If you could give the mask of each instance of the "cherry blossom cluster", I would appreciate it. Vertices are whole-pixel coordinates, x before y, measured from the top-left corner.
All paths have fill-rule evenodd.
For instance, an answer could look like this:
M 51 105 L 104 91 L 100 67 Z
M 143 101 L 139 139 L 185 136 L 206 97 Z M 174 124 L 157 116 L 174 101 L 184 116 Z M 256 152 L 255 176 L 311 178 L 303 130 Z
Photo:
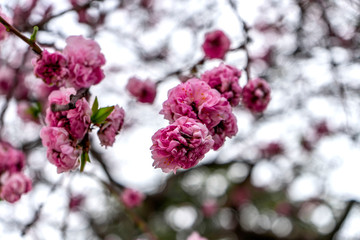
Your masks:
M 9 143 L 1 141 L 0 144 L 0 198 L 12 203 L 16 202 L 20 199 L 22 194 L 29 192 L 32 188 L 32 182 L 23 172 L 25 164 L 25 157 L 24 153 L 14 148 Z
M 105 58 L 101 51 L 100 47 L 95 41 L 83 38 L 82 36 L 71 36 L 66 39 L 67 44 L 62 53 L 58 52 L 50 53 L 46 50 L 42 52 L 41 57 L 34 61 L 34 74 L 42 79 L 47 86 L 54 87 L 48 97 L 45 121 L 46 126 L 41 129 L 40 135 L 43 144 L 47 149 L 47 157 L 49 161 L 57 167 L 57 172 L 60 173 L 75 169 L 82 163 L 81 169 L 82 171 L 85 162 L 89 160 L 88 152 L 90 143 L 88 134 L 96 125 L 99 129 L 97 133 L 101 144 L 106 147 L 113 145 L 116 136 L 122 127 L 125 114 L 124 110 L 117 105 L 103 108 L 99 108 L 97 98 L 91 108 L 88 101 L 89 95 L 89 88 L 103 80 L 104 74 L 101 68 L 105 63 Z
M 154 161 L 153 166 L 156 168 L 161 168 L 163 172 L 176 172 L 178 168 L 188 169 L 197 165 L 200 160 L 204 158 L 205 154 L 212 149 L 217 150 L 223 145 L 226 139 L 235 136 L 238 130 L 236 118 L 231 109 L 241 104 L 253 113 L 261 112 L 265 110 L 270 100 L 270 90 L 269 86 L 265 80 L 259 78 L 251 80 L 242 89 L 238 82 L 241 75 L 241 71 L 234 67 L 221 63 L 219 66 L 202 74 L 200 78 L 192 78 L 168 91 L 168 98 L 163 104 L 160 114 L 163 114 L 165 119 L 169 120 L 170 125 L 157 131 L 153 136 L 151 150 Z M 207 58 L 218 58 L 223 59 L 230 46 L 230 41 L 222 31 L 218 30 L 206 35 L 203 47 L 204 52 Z
M 45 84 L 61 87 L 72 87 L 76 90 L 83 88 L 88 88 L 93 85 L 100 83 L 104 78 L 105 76 L 101 68 L 105 63 L 105 57 L 100 51 L 100 46 L 95 41 L 79 36 L 71 36 L 66 39 L 67 44 L 62 53 L 58 52 L 50 53 L 46 50 L 43 51 L 41 57 L 34 62 L 34 74 L 43 80 Z
M 89 104 L 85 97 L 83 97 L 76 101 L 75 108 L 62 111 L 53 111 L 52 106 L 67 106 L 71 101 L 71 96 L 75 96 L 76 92 L 74 88 L 61 88 L 50 93 L 48 101 L 50 106 L 46 112 L 46 126 L 41 129 L 40 136 L 42 140 L 42 144 L 47 147 L 47 157 L 49 161 L 57 167 L 57 173 L 73 170 L 79 166 L 79 158 L 80 154 L 88 154 L 88 133 L 91 129 L 91 124 L 99 126 L 98 134 L 101 144 L 107 147 L 113 145 L 116 136 L 119 132 L 123 124 L 125 114 L 124 110 L 117 105 L 113 107 L 100 109 L 96 106 L 91 109 Z M 96 100 L 94 104 L 97 105 L 97 98 Z
M 168 99 L 163 103 L 163 107 L 160 113 L 171 123 L 168 127 L 158 130 L 152 138 L 153 144 L 151 148 L 154 161 L 153 166 L 156 168 L 160 168 L 165 172 L 173 171 L 175 173 L 178 168 L 187 169 L 193 167 L 204 157 L 206 153 L 212 149 L 217 150 L 224 144 L 226 138 L 235 136 L 238 130 L 237 125 L 237 120 L 231 109 L 240 103 L 242 89 L 239 84 L 240 71 L 234 67 L 220 64 L 220 66 L 204 73 L 200 79 L 194 78 L 190 79 L 185 82 L 168 91 Z

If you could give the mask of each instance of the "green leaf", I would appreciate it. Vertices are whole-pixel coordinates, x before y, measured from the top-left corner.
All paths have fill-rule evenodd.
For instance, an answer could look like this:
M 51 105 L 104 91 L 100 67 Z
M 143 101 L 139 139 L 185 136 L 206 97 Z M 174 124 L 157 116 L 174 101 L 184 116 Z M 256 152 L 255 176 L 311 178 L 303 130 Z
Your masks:
M 81 155 L 80 170 L 80 172 L 83 172 L 86 164 L 86 162 L 90 162 L 90 160 L 88 152 L 84 151 L 83 151 Z
M 111 107 L 106 107 L 98 109 L 98 111 L 94 114 L 92 114 L 91 119 L 91 121 L 95 124 L 102 124 L 111 113 L 114 109 L 114 106 L 109 106 Z
M 33 28 L 33 32 L 30 37 L 30 41 L 35 42 L 36 40 L 36 36 L 39 29 L 38 26 L 34 26 Z
M 99 110 L 98 109 L 99 106 L 97 97 L 96 96 L 93 104 L 92 107 L 92 115 L 97 114 L 95 113 Z

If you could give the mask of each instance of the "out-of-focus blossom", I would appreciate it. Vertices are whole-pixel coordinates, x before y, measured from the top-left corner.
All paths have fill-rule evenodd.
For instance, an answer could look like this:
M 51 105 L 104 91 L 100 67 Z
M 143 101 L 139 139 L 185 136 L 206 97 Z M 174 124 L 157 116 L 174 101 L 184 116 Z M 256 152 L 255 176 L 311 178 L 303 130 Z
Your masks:
M 246 108 L 253 112 L 263 112 L 266 108 L 271 99 L 270 94 L 270 88 L 267 82 L 264 80 L 260 78 L 255 78 L 257 79 L 250 80 L 244 87 L 242 93 L 242 102 Z
M 50 53 L 45 49 L 42 53 L 42 57 L 33 62 L 34 66 L 34 74 L 38 77 L 42 79 L 46 84 L 60 86 L 58 87 L 64 86 L 69 74 L 69 71 L 67 67 L 67 60 L 65 56 L 59 52 Z
M 43 127 L 40 132 L 40 136 L 42 140 L 42 144 L 47 147 L 47 157 L 49 161 L 57 167 L 57 172 L 60 173 L 72 170 L 78 167 L 79 163 L 78 159 L 80 154 L 80 151 L 74 147 L 74 143 L 69 139 L 69 135 L 67 131 L 63 128 L 59 127 Z
M 208 218 L 214 216 L 212 215 L 216 214 L 219 208 L 219 207 L 217 203 L 214 199 L 208 199 L 210 200 L 206 200 L 202 205 L 201 209 L 204 216 Z
M 62 127 L 66 129 L 73 138 L 80 140 L 84 137 L 89 127 L 90 123 L 91 110 L 89 104 L 85 99 L 86 98 L 82 98 L 77 101 L 75 105 L 75 109 L 71 109 L 66 111 L 53 112 L 50 108 L 47 109 L 46 114 L 46 122 L 48 126 L 55 127 Z M 75 89 L 71 88 L 62 88 L 59 90 L 53 91 L 49 96 L 48 100 L 50 107 L 52 104 L 65 105 L 70 103 L 70 96 L 76 93 Z
M 85 197 L 83 194 L 78 194 L 76 195 L 71 195 L 70 198 L 69 203 L 69 207 L 70 211 L 78 211 L 83 203 L 84 203 Z
M 104 79 L 105 76 L 101 68 L 105 63 L 105 58 L 101 52 L 100 46 L 94 40 L 86 39 L 81 36 L 71 36 L 66 39 L 67 46 L 64 49 L 63 53 L 68 59 L 68 66 L 70 73 L 70 77 L 68 85 L 77 89 L 84 88 L 88 88 L 93 85 L 97 84 Z
M 11 203 L 13 203 L 17 201 L 21 198 L 21 195 L 26 193 L 30 191 L 32 188 L 32 181 L 21 172 L 17 172 L 8 176 L 8 174 L 5 174 L 5 176 L 2 176 L 1 185 L 2 183 L 0 197 L 5 200 Z
M 13 173 L 22 171 L 25 165 L 25 156 L 23 152 L 14 148 L 12 145 L 6 142 L 2 141 L 1 143 L 0 141 L 0 174 L 6 172 L 10 173 L 11 174 Z
M 107 146 L 112 146 L 115 141 L 115 138 L 117 134 L 119 134 L 124 122 L 125 112 L 123 108 L 120 108 L 117 104 L 114 109 L 105 121 L 105 123 L 101 125 L 99 130 L 97 133 L 98 136 L 102 145 Z
M 17 113 L 20 118 L 25 122 L 33 122 L 38 123 L 39 121 L 37 117 L 37 116 L 34 115 L 33 106 L 27 101 L 19 101 L 17 107 Z
M 206 238 L 201 236 L 198 232 L 194 231 L 195 232 L 191 232 L 193 233 L 189 236 L 188 237 L 186 240 L 209 240 Z
M 238 105 L 240 101 L 241 97 L 242 90 L 239 84 L 239 79 L 241 76 L 241 71 L 231 66 L 221 63 L 220 66 L 206 72 L 201 76 L 201 80 L 202 80 L 208 83 L 210 87 L 214 88 L 220 92 L 222 97 L 225 97 L 230 103 L 233 107 Z
M 144 81 L 141 80 L 135 77 L 131 77 L 128 81 L 126 88 L 131 94 L 133 96 L 140 102 L 145 103 L 153 103 L 156 96 L 156 83 L 148 79 Z
M 124 205 L 128 208 L 133 208 L 141 205 L 145 197 L 142 193 L 136 190 L 128 188 L 127 188 L 122 192 L 120 197 Z
M 205 40 L 202 46 L 202 48 L 207 58 L 212 59 L 216 58 L 219 59 L 224 59 L 225 55 L 229 49 L 231 43 L 229 38 L 225 35 L 223 31 L 219 30 L 215 30 L 215 31 L 210 32 L 205 35 Z
M 181 117 L 168 126 L 157 131 L 152 138 L 153 145 L 151 146 L 152 156 L 154 160 L 153 166 L 156 168 L 161 168 L 163 172 L 167 173 L 171 171 L 175 173 L 178 168 L 187 169 L 193 167 L 198 164 L 198 163 L 212 147 L 214 143 L 209 131 L 202 123 L 194 119 L 186 117 Z
M 270 158 L 283 154 L 285 150 L 284 151 L 284 146 L 279 142 L 271 142 L 267 144 L 261 147 L 260 147 L 259 151 L 260 150 L 261 157 L 266 158 Z
M 0 24 L 0 40 L 2 40 L 6 38 L 9 34 L 9 33 L 6 29 L 6 27 L 2 24 Z M 0 10 L 0 16 L 4 19 L 10 24 L 12 24 L 12 19 L 11 19 L 3 13 L 1 12 L 1 8 Z
M 0 68 L 0 94 L 4 95 L 8 94 L 8 93 L 12 87 L 15 77 L 15 73 L 13 69 L 9 67 L 4 66 Z

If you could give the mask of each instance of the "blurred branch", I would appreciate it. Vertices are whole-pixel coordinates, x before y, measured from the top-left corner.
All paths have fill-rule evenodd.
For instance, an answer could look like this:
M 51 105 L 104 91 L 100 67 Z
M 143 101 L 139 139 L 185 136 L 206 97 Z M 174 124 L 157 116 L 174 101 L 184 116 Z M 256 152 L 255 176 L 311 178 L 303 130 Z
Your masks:
M 347 204 L 345 209 L 339 220 L 338 220 L 336 225 L 332 231 L 322 239 L 325 240 L 332 240 L 334 237 L 339 231 L 342 228 L 343 224 L 347 218 L 351 210 L 355 204 L 358 204 L 358 202 L 354 200 L 350 200 Z

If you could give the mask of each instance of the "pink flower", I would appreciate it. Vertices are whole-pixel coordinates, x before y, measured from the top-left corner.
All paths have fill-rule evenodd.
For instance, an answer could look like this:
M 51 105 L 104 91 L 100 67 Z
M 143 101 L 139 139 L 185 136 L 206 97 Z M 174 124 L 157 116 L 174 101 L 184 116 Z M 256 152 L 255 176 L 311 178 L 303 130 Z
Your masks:
M 263 112 L 266 108 L 270 100 L 270 88 L 267 82 L 264 80 L 260 78 L 255 78 L 257 79 L 250 80 L 244 87 L 242 93 L 242 102 L 246 108 L 253 112 Z
M 206 82 L 193 78 L 184 83 L 180 84 L 174 88 L 169 90 L 168 94 L 168 98 L 163 104 L 163 108 L 159 113 L 164 114 L 164 118 L 172 122 L 181 117 L 186 116 L 191 118 L 198 119 L 210 129 L 216 126 L 223 120 L 227 119 L 231 114 L 232 109 L 227 100 L 221 96 L 219 92 L 211 88 Z
M 126 188 L 122 193 L 120 197 L 122 201 L 127 208 L 133 208 L 139 206 L 140 206 L 144 199 L 144 195 L 140 192 L 133 189 Z
M 2 24 L 0 24 L 0 40 L 2 40 L 6 38 L 9 34 L 7 30 L 6 31 L 6 27 Z M 0 12 L 0 16 L 4 19 L 10 24 L 12 24 L 12 19 L 8 18 L 4 13 Z
M 284 149 L 283 145 L 279 142 L 274 142 L 276 141 L 268 143 L 264 146 L 260 147 L 260 150 L 259 148 L 262 157 L 267 158 L 271 158 L 280 155 L 284 153 Z
M 193 167 L 198 164 L 198 163 L 213 146 L 214 142 L 206 126 L 194 119 L 186 117 L 181 117 L 168 126 L 157 131 L 152 138 L 153 145 L 151 146 L 152 156 L 154 160 L 153 166 L 156 168 L 161 168 L 163 172 L 167 173 L 171 171 L 175 173 L 177 169 L 181 168 L 186 169 Z
M 20 172 L 19 172 L 11 174 L 9 177 L 5 177 L 5 179 L 2 183 L 0 197 L 5 200 L 11 203 L 13 203 L 19 200 L 20 199 L 22 194 L 29 192 L 32 188 L 32 184 L 31 180 L 22 173 Z
M 4 172 L 8 172 L 11 174 L 13 173 L 22 171 L 25 165 L 25 156 L 23 152 L 16 149 L 10 144 L 6 142 L 2 141 L 1 143 L 0 141 L 0 174 Z
M 117 105 L 116 105 L 114 109 L 111 113 L 106 119 L 106 123 L 101 125 L 99 130 L 97 133 L 101 143 L 101 145 L 108 146 L 112 146 L 115 141 L 115 138 L 121 129 L 124 123 L 125 111 Z
M 130 78 L 126 86 L 126 88 L 139 102 L 146 103 L 153 103 L 156 96 L 156 84 L 150 80 L 148 79 L 144 81 L 142 81 L 135 77 L 131 77 L 133 78 Z
M 206 72 L 201 76 L 201 80 L 202 80 L 208 83 L 210 87 L 214 88 L 220 92 L 222 97 L 225 97 L 230 103 L 233 107 L 238 105 L 240 101 L 241 95 L 242 90 L 239 84 L 239 79 L 241 75 L 241 71 L 231 66 L 221 63 L 220 66 Z
M 74 138 L 80 140 L 84 137 L 90 125 L 90 121 L 91 111 L 89 104 L 84 98 L 80 98 L 75 104 L 76 108 L 66 111 L 54 112 L 49 108 L 47 109 L 46 114 L 46 122 L 48 126 L 55 127 L 62 127 L 66 129 L 70 134 Z M 62 88 L 59 90 L 53 91 L 49 96 L 48 100 L 50 105 L 54 104 L 63 105 L 70 103 L 70 96 L 76 93 L 75 89 L 71 88 Z
M 5 95 L 7 94 L 12 87 L 15 77 L 15 73 L 13 69 L 5 66 L 4 66 L 0 68 L 0 94 Z
M 70 211 L 74 211 L 74 212 L 79 210 L 81 206 L 82 205 L 83 205 L 85 198 L 85 196 L 81 194 L 76 194 L 78 195 L 73 195 L 70 197 L 69 206 Z
M 98 84 L 105 76 L 101 68 L 105 63 L 105 58 L 101 51 L 100 47 L 94 40 L 86 39 L 81 36 L 71 36 L 66 39 L 67 46 L 64 49 L 63 53 L 68 59 L 68 65 L 70 72 L 70 81 L 69 85 L 76 89 L 83 88 L 88 88 L 92 85 Z
M 74 147 L 74 143 L 69 139 L 69 135 L 67 131 L 63 128 L 59 127 L 43 127 L 40 132 L 40 136 L 42 140 L 42 144 L 47 147 L 47 157 L 49 161 L 57 167 L 57 172 L 60 173 L 72 170 L 78 167 L 79 163 L 78 158 L 80 154 L 80 151 Z
M 225 55 L 229 49 L 231 43 L 229 39 L 224 33 L 223 31 L 219 30 L 215 30 L 215 31 L 207 33 L 205 36 L 205 40 L 202 46 L 204 52 L 206 57 L 210 59 L 218 58 L 219 59 L 224 59 Z
M 208 239 L 201 236 L 198 232 L 194 231 L 186 240 L 208 240 Z
M 65 81 L 68 77 L 69 71 L 67 68 L 67 60 L 65 56 L 59 52 L 50 53 L 45 49 L 42 53 L 42 57 L 33 62 L 34 64 L 34 74 L 38 77 L 42 79 L 47 85 L 65 86 Z
M 219 208 L 217 202 L 215 200 L 211 199 L 206 201 L 202 204 L 202 208 L 201 209 L 204 216 L 208 218 L 213 216 L 217 212 Z
M 32 105 L 29 102 L 25 101 L 19 101 L 17 107 L 17 113 L 20 118 L 25 122 L 32 122 L 39 123 L 39 120 L 35 113 L 32 109 Z
M 231 138 L 231 137 L 235 136 L 238 130 L 237 124 L 237 120 L 234 114 L 230 113 L 227 119 L 223 120 L 217 125 L 214 128 L 210 129 L 210 131 L 214 141 L 214 145 L 212 149 L 217 150 L 224 144 L 225 141 L 226 136 L 227 137 Z

